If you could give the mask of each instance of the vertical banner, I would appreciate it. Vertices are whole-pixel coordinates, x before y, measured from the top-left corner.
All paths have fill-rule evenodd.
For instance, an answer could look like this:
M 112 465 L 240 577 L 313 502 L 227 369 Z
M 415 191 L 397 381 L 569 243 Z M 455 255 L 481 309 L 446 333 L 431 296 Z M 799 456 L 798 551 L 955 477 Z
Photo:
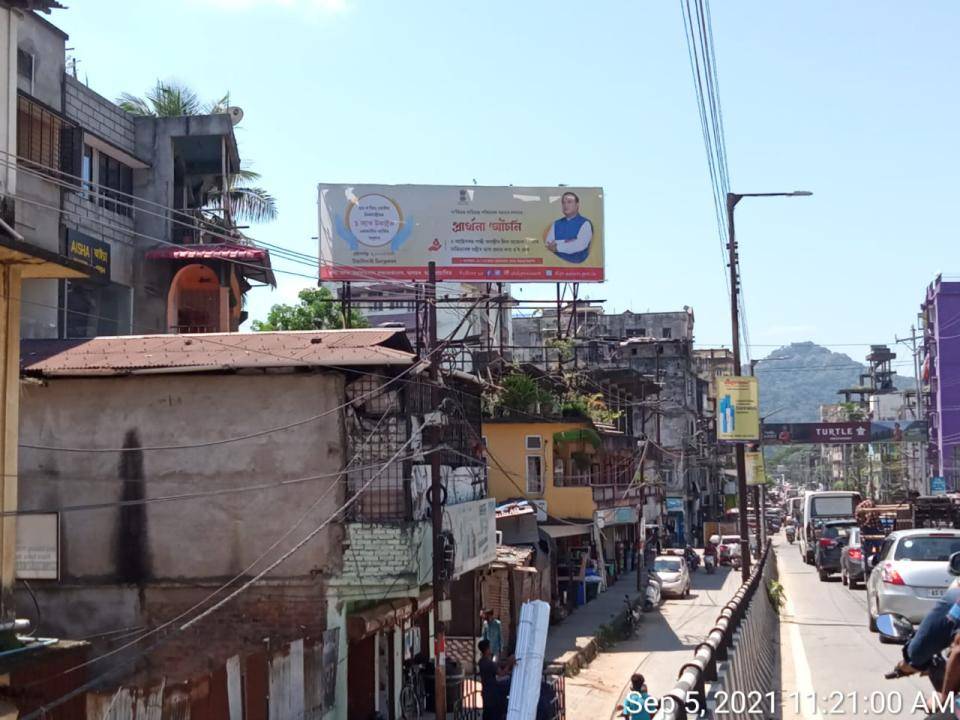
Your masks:
M 758 383 L 755 377 L 726 376 L 716 378 L 718 389 L 717 414 L 716 423 L 718 440 L 735 442 L 758 441 L 760 436 Z
M 762 450 L 746 452 L 745 456 L 746 482 L 748 486 L 765 485 L 766 481 L 765 468 L 763 454 Z

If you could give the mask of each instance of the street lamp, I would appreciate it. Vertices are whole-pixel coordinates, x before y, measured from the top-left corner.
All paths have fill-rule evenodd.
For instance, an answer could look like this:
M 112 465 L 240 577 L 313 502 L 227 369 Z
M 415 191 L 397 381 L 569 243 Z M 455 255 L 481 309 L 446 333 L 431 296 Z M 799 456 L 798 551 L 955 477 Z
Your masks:
M 738 301 L 739 287 L 737 246 L 735 234 L 734 211 L 737 204 L 745 197 L 801 197 L 813 195 L 810 191 L 796 190 L 791 192 L 761 193 L 727 193 L 726 200 L 728 227 L 728 243 L 730 275 L 731 318 L 732 332 L 732 348 L 734 364 L 737 374 L 741 372 L 739 324 L 739 306 Z M 735 447 L 737 474 L 740 535 L 742 564 L 741 565 L 742 578 L 745 583 L 749 579 L 751 559 L 749 549 L 746 471 L 745 462 L 745 452 L 743 443 L 738 442 Z

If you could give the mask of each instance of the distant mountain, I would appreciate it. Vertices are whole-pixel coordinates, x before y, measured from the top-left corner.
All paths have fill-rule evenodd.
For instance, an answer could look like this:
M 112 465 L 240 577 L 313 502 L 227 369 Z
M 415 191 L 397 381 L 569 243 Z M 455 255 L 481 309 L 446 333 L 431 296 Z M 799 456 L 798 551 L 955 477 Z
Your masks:
M 812 342 L 799 342 L 779 348 L 757 363 L 755 373 L 759 379 L 761 415 L 765 416 L 777 410 L 770 422 L 814 422 L 819 420 L 819 408 L 821 404 L 838 403 L 844 398 L 836 393 L 841 388 L 860 386 L 860 374 L 866 372 L 867 366 L 842 353 L 836 353 Z M 897 375 L 894 385 L 900 390 L 914 388 L 914 379 Z

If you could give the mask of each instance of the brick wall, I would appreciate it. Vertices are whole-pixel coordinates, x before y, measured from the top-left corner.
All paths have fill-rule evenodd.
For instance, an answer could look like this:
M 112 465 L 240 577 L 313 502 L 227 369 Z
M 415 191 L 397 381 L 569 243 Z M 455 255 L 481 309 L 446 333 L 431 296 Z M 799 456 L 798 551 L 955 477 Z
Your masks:
M 87 87 L 67 74 L 65 81 L 65 114 L 86 129 L 131 154 L 135 152 L 134 118 L 110 101 Z
M 189 629 L 175 634 L 147 655 L 137 682 L 150 683 L 164 676 L 170 684 L 185 681 L 221 667 L 229 657 L 261 651 L 272 651 L 291 641 L 305 637 L 320 637 L 326 626 L 326 603 L 323 585 L 318 581 L 312 585 L 272 584 L 253 587 Z M 206 596 L 213 588 L 197 588 L 149 587 L 144 591 L 142 617 L 145 627 L 154 627 L 180 615 Z M 147 645 L 164 636 L 162 632 L 142 644 Z
M 394 583 L 396 576 L 406 576 L 408 580 L 418 583 L 423 582 L 430 573 L 432 547 L 430 543 L 427 523 L 379 524 L 347 523 L 343 566 L 342 583 L 370 585 Z

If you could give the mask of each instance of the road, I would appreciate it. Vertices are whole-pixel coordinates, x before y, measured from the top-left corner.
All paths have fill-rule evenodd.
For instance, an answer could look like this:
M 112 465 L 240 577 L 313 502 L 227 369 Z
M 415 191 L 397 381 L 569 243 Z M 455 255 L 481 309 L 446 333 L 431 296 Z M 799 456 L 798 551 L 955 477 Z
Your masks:
M 788 544 L 781 533 L 773 539 L 778 556 L 780 578 L 789 604 L 781 614 L 781 654 L 784 718 L 803 717 L 823 717 L 840 714 L 877 718 L 924 717 L 916 706 L 918 698 L 929 697 L 933 687 L 923 678 L 905 678 L 889 681 L 882 676 L 893 667 L 902 654 L 900 646 L 881 644 L 877 635 L 868 630 L 864 589 L 850 590 L 841 583 L 838 575 L 825 582 L 820 581 L 813 566 L 804 564 L 796 545 Z M 812 705 L 816 694 L 816 713 Z
M 692 656 L 693 650 L 711 628 L 722 607 L 733 595 L 740 584 L 739 573 L 722 567 L 713 575 L 707 575 L 702 568 L 693 575 L 693 586 L 690 596 L 684 599 L 666 599 L 659 612 L 646 613 L 636 639 L 621 642 L 598 655 L 588 667 L 566 682 L 567 717 L 606 720 L 615 716 L 615 708 L 626 692 L 630 677 L 635 671 L 644 674 L 650 692 L 655 696 L 663 695 L 672 688 L 681 665 Z

